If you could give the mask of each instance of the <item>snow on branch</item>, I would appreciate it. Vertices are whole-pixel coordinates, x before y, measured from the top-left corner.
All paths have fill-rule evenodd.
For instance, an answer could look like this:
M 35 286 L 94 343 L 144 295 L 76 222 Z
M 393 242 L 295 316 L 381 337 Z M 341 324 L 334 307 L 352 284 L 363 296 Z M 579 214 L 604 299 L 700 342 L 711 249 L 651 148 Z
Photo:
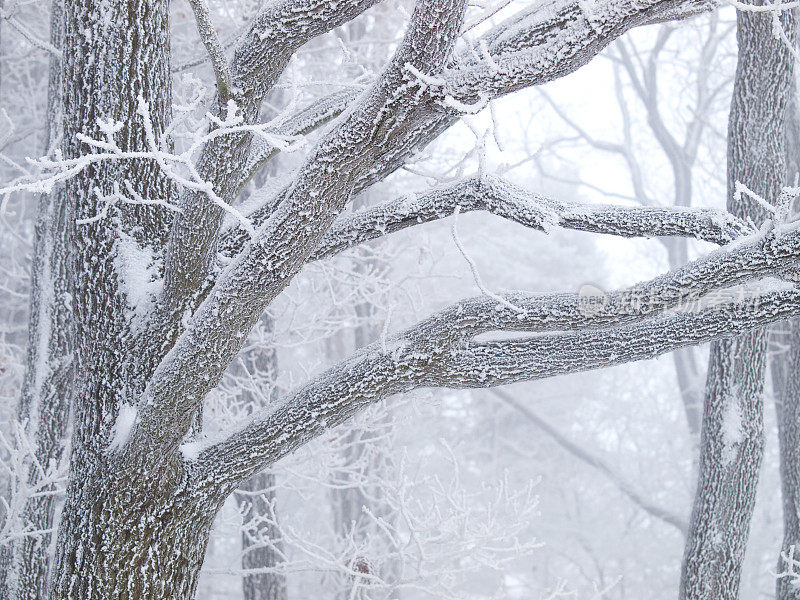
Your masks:
M 488 387 L 605 367 L 655 357 L 678 348 L 736 335 L 762 325 L 789 317 L 800 308 L 800 291 L 793 288 L 761 295 L 758 302 L 727 302 L 693 313 L 667 312 L 629 324 L 575 331 L 560 331 L 526 337 L 483 342 L 465 342 L 458 335 L 447 338 L 420 325 L 394 338 L 385 352 L 379 343 L 366 347 L 348 360 L 332 368 L 289 395 L 284 402 L 255 416 L 253 420 L 222 441 L 209 443 L 198 452 L 194 467 L 202 485 L 232 489 L 253 473 L 287 455 L 311 439 L 345 421 L 366 406 L 387 396 L 421 387 Z
M 588 62 L 607 45 L 626 31 L 638 26 L 676 19 L 711 8 L 709 3 L 677 0 L 624 0 L 620 2 L 599 2 L 588 4 L 582 1 L 562 0 L 554 6 L 537 4 L 489 31 L 483 38 L 489 58 L 478 61 L 464 55 L 455 66 L 441 75 L 445 84 L 433 91 L 440 105 L 472 104 L 481 97 L 488 100 L 529 86 L 542 84 L 572 72 Z
M 244 96 L 256 94 L 260 97 L 273 86 L 296 50 L 310 40 L 350 21 L 380 0 L 346 0 L 342 2 L 329 2 L 325 0 L 283 0 L 276 2 L 267 2 L 253 20 L 249 29 L 235 49 L 232 64 L 235 92 Z
M 482 54 L 462 52 L 453 59 L 453 66 L 435 74 L 429 69 L 410 63 L 403 66 L 421 96 L 414 100 L 420 105 L 417 111 L 404 111 L 406 134 L 402 144 L 388 149 L 376 159 L 368 172 L 358 178 L 353 189 L 357 192 L 387 176 L 402 166 L 413 153 L 428 144 L 462 116 L 464 111 L 452 107 L 473 107 L 491 99 L 534 85 L 545 83 L 573 72 L 596 56 L 604 47 L 633 27 L 678 18 L 710 8 L 708 3 L 673 0 L 625 1 L 593 4 L 593 13 L 586 13 L 584 2 L 560 0 L 556 8 L 537 5 L 522 11 L 491 30 L 478 41 Z M 222 233 L 220 245 L 226 255 L 233 256 L 241 250 L 247 238 L 233 229 Z M 262 222 L 272 213 L 269 208 L 250 215 L 255 224 Z M 269 204 L 270 209 L 283 198 L 280 192 Z
M 305 135 L 329 122 L 343 112 L 357 97 L 357 91 L 349 89 L 345 89 L 321 98 L 282 121 L 275 129 L 275 133 L 283 136 L 292 137 Z M 282 149 L 262 138 L 256 138 L 253 142 L 251 149 L 237 186 L 237 191 L 241 189 L 261 168 L 265 164 Z
M 228 113 L 223 120 L 208 114 L 208 118 L 215 122 L 216 128 L 204 135 L 196 137 L 183 152 L 177 154 L 166 149 L 169 145 L 166 140 L 157 138 L 148 105 L 141 96 L 136 113 L 141 117 L 145 135 L 146 148 L 139 150 L 122 150 L 116 140 L 124 125 L 119 122 L 108 122 L 98 118 L 97 125 L 105 139 L 95 139 L 79 133 L 77 139 L 90 148 L 90 152 L 72 159 L 65 159 L 58 155 L 29 161 L 36 171 L 23 176 L 0 188 L 0 198 L 19 192 L 48 193 L 57 185 L 76 176 L 92 165 L 105 162 L 117 162 L 127 160 L 152 160 L 156 162 L 164 175 L 183 189 L 196 191 L 233 218 L 244 231 L 254 234 L 254 229 L 250 221 L 235 208 L 217 194 L 212 183 L 204 179 L 195 166 L 195 158 L 201 147 L 208 142 L 224 135 L 246 132 L 262 139 L 272 147 L 285 151 L 292 151 L 305 144 L 302 137 L 274 131 L 271 124 L 250 125 L 243 123 L 234 102 L 229 103 Z M 102 203 L 102 210 L 96 215 L 80 220 L 77 224 L 86 225 L 100 221 L 106 217 L 111 206 L 119 202 L 144 205 L 158 205 L 177 213 L 181 213 L 181 208 L 159 199 L 146 199 L 137 194 L 128 181 L 115 182 L 113 193 L 106 196 L 95 190 Z
M 425 72 L 440 71 L 444 66 L 460 30 L 466 5 L 465 0 L 420 0 L 416 6 L 403 41 L 377 81 L 316 145 L 278 207 L 240 254 L 224 269 L 170 350 L 157 366 L 140 402 L 140 418 L 132 433 L 127 460 L 150 462 L 155 467 L 174 454 L 189 429 L 194 415 L 206 393 L 215 386 L 266 306 L 277 296 L 302 267 L 310 253 L 351 196 L 354 179 L 368 168 L 373 157 L 403 142 L 406 129 L 402 116 L 420 101 L 417 87 L 410 83 L 404 66 L 409 62 Z M 167 283 L 172 273 L 167 266 Z M 143 456 L 140 449 L 148 449 L 148 454 Z M 187 373 L 203 374 L 187 378 Z M 342 178 L 342 168 L 349 175 Z
M 340 217 L 328 231 L 319 247 L 311 256 L 311 261 L 326 258 L 358 244 L 413 226 L 447 217 L 459 206 L 462 212 L 485 211 L 534 229 L 546 232 L 555 227 L 629 237 L 687 236 L 718 244 L 725 244 L 755 231 L 749 226 L 726 211 L 681 207 L 630 207 L 559 201 L 527 190 L 496 177 L 486 176 L 467 180 L 417 196 L 402 197 Z
M 741 333 L 754 327 L 789 317 L 800 308 L 800 291 L 789 282 L 776 283 L 762 278 L 791 271 L 800 255 L 800 233 L 792 230 L 752 235 L 699 260 L 628 289 L 604 294 L 601 304 L 585 302 L 581 294 L 539 295 L 521 292 L 503 295 L 507 302 L 524 312 L 514 311 L 486 296 L 463 300 L 399 334 L 371 345 L 288 396 L 287 400 L 222 441 L 199 451 L 197 461 L 220 482 L 235 487 L 239 480 L 282 457 L 326 429 L 339 424 L 370 403 L 393 394 L 421 387 L 486 387 L 609 366 L 653 357 L 683 347 Z M 511 332 L 527 332 L 533 335 L 508 337 Z M 756 283 L 736 290 L 732 286 Z

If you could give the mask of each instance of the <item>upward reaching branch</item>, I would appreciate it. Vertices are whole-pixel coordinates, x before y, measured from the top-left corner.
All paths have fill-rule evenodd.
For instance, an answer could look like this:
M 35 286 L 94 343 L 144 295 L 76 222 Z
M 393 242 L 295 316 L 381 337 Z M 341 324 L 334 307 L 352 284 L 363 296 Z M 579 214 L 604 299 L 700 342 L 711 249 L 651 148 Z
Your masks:
M 404 142 L 405 117 L 419 102 L 419 86 L 409 73 L 409 66 L 421 72 L 436 73 L 442 69 L 450 53 L 461 26 L 465 0 L 421 0 L 416 7 L 402 44 L 377 82 L 316 146 L 277 209 L 239 256 L 227 267 L 181 337 L 156 370 L 142 400 L 140 418 L 134 430 L 130 458 L 138 462 L 139 454 L 132 449 L 148 447 L 148 459 L 157 464 L 177 448 L 206 392 L 215 385 L 264 308 L 292 279 L 349 198 L 356 180 L 386 150 Z M 196 370 L 205 374 L 204 378 L 183 378 L 182 373 Z M 166 421 L 174 424 L 168 431 L 162 426 Z

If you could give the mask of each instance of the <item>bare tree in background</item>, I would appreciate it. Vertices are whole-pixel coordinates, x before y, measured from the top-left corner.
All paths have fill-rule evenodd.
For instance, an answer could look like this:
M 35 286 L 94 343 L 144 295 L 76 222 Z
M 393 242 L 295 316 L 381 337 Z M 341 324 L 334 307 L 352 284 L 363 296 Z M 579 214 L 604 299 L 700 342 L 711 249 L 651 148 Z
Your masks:
M 49 596 L 64 599 L 193 597 L 213 520 L 226 498 L 252 476 L 369 405 L 391 395 L 421 387 L 486 387 L 640 360 L 706 341 L 743 335 L 718 346 L 713 357 L 704 428 L 701 484 L 689 538 L 713 545 L 718 536 L 731 543 L 730 561 L 709 552 L 688 553 L 684 590 L 694 590 L 695 572 L 709 578 L 725 598 L 734 597 L 750 512 L 705 507 L 704 481 L 716 492 L 718 475 L 739 482 L 758 466 L 758 395 L 763 368 L 761 327 L 798 313 L 800 294 L 792 282 L 800 250 L 800 232 L 780 219 L 783 154 L 753 157 L 754 129 L 782 124 L 784 70 L 792 68 L 771 36 L 771 15 L 740 14 L 740 75 L 762 79 L 770 110 L 742 95 L 735 97 L 732 118 L 731 187 L 736 179 L 753 191 L 730 202 L 735 214 L 699 209 L 584 205 L 544 197 L 486 174 L 342 215 L 352 197 L 391 173 L 463 115 L 481 110 L 491 99 L 572 73 L 630 28 L 694 15 L 708 6 L 669 0 L 601 3 L 559 2 L 554 6 L 526 8 L 469 44 L 461 40 L 466 5 L 462 0 L 418 0 L 403 39 L 381 73 L 360 94 L 345 90 L 269 123 L 257 124 L 262 102 L 300 45 L 370 9 L 373 0 L 283 0 L 263 6 L 227 60 L 204 1 L 194 2 L 199 31 L 216 73 L 218 99 L 208 133 L 195 142 L 197 153 L 178 153 L 174 146 L 168 5 L 151 0 L 78 1 L 65 4 L 60 52 L 62 146 L 40 165 L 44 171 L 9 183 L 1 192 L 48 190 L 47 210 L 63 219 L 43 217 L 44 246 L 66 236 L 61 270 L 36 269 L 33 302 L 68 306 L 69 324 L 59 323 L 60 310 L 43 310 L 47 323 L 31 328 L 28 373 L 51 376 L 54 341 L 66 335 L 72 378 L 66 387 L 74 415 L 66 500 L 60 521 Z M 560 227 L 625 236 L 686 236 L 726 245 L 723 249 L 626 290 L 587 299 L 576 294 L 492 293 L 464 300 L 403 331 L 381 337 L 343 362 L 286 394 L 241 426 L 214 438 L 193 432 L 205 395 L 215 387 L 261 315 L 304 265 L 403 228 L 470 210 L 483 210 L 537 230 Z M 242 187 L 279 150 L 326 123 L 330 123 L 285 184 L 242 213 L 234 203 Z M 717 445 L 720 417 L 738 406 L 743 437 L 735 444 Z M 771 201 L 778 207 L 773 222 L 759 230 L 746 221 L 745 202 L 760 206 Z M 53 407 L 53 395 L 39 394 L 31 400 L 41 414 Z M 10 596 L 30 594 L 12 572 Z M 44 569 L 14 556 L 18 572 Z M 735 365 L 733 345 L 747 351 L 746 364 Z M 732 506 L 741 498 L 735 485 L 722 495 Z M 775 51 L 769 54 L 749 43 L 768 39 Z M 744 472 L 726 461 L 731 451 L 743 460 Z M 791 40 L 794 20 L 783 15 Z

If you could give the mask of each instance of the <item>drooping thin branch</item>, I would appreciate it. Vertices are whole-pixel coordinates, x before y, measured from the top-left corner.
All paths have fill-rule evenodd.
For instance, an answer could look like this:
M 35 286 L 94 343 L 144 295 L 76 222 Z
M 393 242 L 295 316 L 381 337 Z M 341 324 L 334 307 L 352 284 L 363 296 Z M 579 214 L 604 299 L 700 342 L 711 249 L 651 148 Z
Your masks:
M 14 17 L 10 15 L 6 15 L 2 13 L 2 9 L 0 9 L 0 18 L 4 19 L 19 34 L 34 47 L 47 53 L 59 61 L 61 57 L 61 51 L 51 43 L 41 39 L 28 29 L 24 24 Z
M 605 475 L 610 482 L 635 505 L 650 515 L 673 527 L 685 536 L 688 526 L 686 519 L 665 508 L 659 506 L 647 499 L 609 463 L 598 456 L 592 454 L 582 447 L 570 440 L 549 423 L 540 417 L 532 410 L 518 401 L 502 388 L 493 388 L 492 393 L 502 401 L 524 416 L 538 428 L 544 432 L 559 446 L 582 462 L 596 469 Z

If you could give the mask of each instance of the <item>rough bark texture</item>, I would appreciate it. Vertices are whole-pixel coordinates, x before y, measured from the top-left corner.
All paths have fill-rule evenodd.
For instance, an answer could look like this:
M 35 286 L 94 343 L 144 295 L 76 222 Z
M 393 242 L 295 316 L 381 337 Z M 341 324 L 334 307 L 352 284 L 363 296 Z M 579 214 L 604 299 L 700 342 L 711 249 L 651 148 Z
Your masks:
M 69 423 L 69 401 L 73 375 L 71 316 L 71 283 L 67 271 L 68 245 L 75 228 L 68 207 L 63 187 L 59 185 L 53 192 L 40 196 L 35 234 L 29 317 L 26 368 L 17 416 L 24 427 L 26 437 L 32 442 L 34 455 L 28 462 L 28 472 L 22 475 L 32 487 L 43 475 L 36 463 L 46 469 L 58 465 L 61 461 Z M 52 537 L 50 533 L 23 537 L 14 543 L 12 561 L 8 576 L 8 598 L 37 600 L 46 596 Z M 41 490 L 43 495 L 27 500 L 21 516 L 24 526 L 35 532 L 48 532 L 53 529 L 56 504 L 55 485 Z M 49 68 L 47 124 L 44 147 L 46 152 L 61 136 L 61 66 L 58 59 L 51 56 Z M 59 0 L 51 3 L 50 42 L 53 47 L 61 49 L 63 33 L 63 7 Z
M 104 223 L 78 227 L 73 242 L 70 268 L 76 292 L 74 298 L 76 380 L 72 391 L 74 418 L 69 483 L 59 531 L 53 596 L 57 598 L 191 598 L 212 516 L 203 506 L 187 501 L 181 487 L 186 478 L 176 458 L 160 473 L 124 468 L 109 449 L 115 434 L 115 422 L 126 404 L 134 404 L 147 375 L 138 363 L 158 348 L 137 339 L 131 304 L 115 261 L 123 252 L 119 244 L 123 238 L 145 247 L 156 247 L 166 236 L 168 220 L 163 208 L 143 206 L 121 206 L 108 225 Z M 156 134 L 160 135 L 171 115 L 168 4 L 157 0 L 98 3 L 87 1 L 65 3 L 64 74 L 64 157 L 75 158 L 88 151 L 78 134 L 103 139 L 98 120 L 122 122 L 118 143 L 123 150 L 145 149 L 145 129 L 137 112 L 140 96 L 148 104 Z M 66 183 L 69 212 L 76 219 L 94 218 L 105 207 L 100 194 L 113 194 L 113 184 L 127 181 L 142 198 L 172 199 L 174 191 L 154 161 L 134 160 L 93 165 Z
M 741 337 L 712 343 L 703 415 L 698 483 L 681 574 L 680 598 L 688 600 L 735 600 L 738 596 L 741 569 L 749 531 L 763 449 L 763 394 L 767 336 L 763 330 L 755 330 Z M 788 46 L 774 36 L 772 15 L 739 11 L 737 18 L 738 61 L 729 121 L 728 140 L 728 208 L 734 215 L 762 223 L 765 211 L 745 195 L 737 192 L 737 181 L 770 202 L 776 205 L 785 179 L 784 152 L 784 125 L 786 105 L 792 82 L 793 61 Z M 792 41 L 796 35 L 795 13 L 786 11 L 780 20 Z
M 776 228 L 757 233 L 739 219 L 711 211 L 574 206 L 530 194 L 495 179 L 465 181 L 405 202 L 394 201 L 336 220 L 354 192 L 398 168 L 405 158 L 460 117 L 464 107 L 573 72 L 629 28 L 682 15 L 678 0 L 620 0 L 588 6 L 582 1 L 522 10 L 519 20 L 493 28 L 485 37 L 492 61 L 451 55 L 463 24 L 464 0 L 418 0 L 402 43 L 375 82 L 351 101 L 308 154 L 289 185 L 252 216 L 257 227 L 252 236 L 220 235 L 223 213 L 212 192 L 226 202 L 252 173 L 250 135 L 223 135 L 204 149 L 197 171 L 210 179 L 203 195 L 194 190 L 178 192 L 154 159 L 96 160 L 64 184 L 63 228 L 50 236 L 67 235 L 69 224 L 109 214 L 75 229 L 64 268 L 71 275 L 74 377 L 68 393 L 74 412 L 69 483 L 59 531 L 51 597 L 61 600 L 188 599 L 193 595 L 213 519 L 224 499 L 252 476 L 374 401 L 419 386 L 483 387 L 623 363 L 747 331 L 795 314 L 800 307 L 800 291 L 790 284 L 762 295 L 758 302 L 726 301 L 687 312 L 676 310 L 683 301 L 793 271 L 800 255 L 800 231 Z M 370 345 L 253 416 L 251 421 L 218 440 L 191 437 L 206 393 L 215 387 L 264 310 L 308 262 L 420 221 L 445 217 L 460 207 L 487 210 L 539 230 L 555 225 L 628 236 L 683 235 L 733 245 L 626 291 L 609 294 L 604 305 L 587 311 L 577 294 L 505 294 L 464 300 L 399 334 Z M 119 124 L 114 139 L 122 151 L 149 151 L 144 115 L 150 116 L 154 141 L 169 151 L 169 139 L 162 139 L 171 111 L 168 5 L 161 0 L 78 0 L 65 4 L 63 61 L 64 158 L 75 161 L 94 151 L 83 136 L 102 141 Z M 241 42 L 229 67 L 234 87 L 219 94 L 236 93 L 249 120 L 295 49 L 308 39 L 358 15 L 369 1 L 285 0 L 266 4 Z M 151 283 L 164 285 L 138 301 L 124 266 L 130 251 L 152 263 Z M 138 197 L 181 205 L 177 216 L 158 205 L 106 204 L 116 185 L 130 187 Z M 230 260 L 214 264 L 218 242 L 230 241 Z M 334 102 L 312 120 L 318 125 L 343 109 Z M 755 370 L 740 370 L 743 385 L 757 388 Z M 733 368 L 722 354 L 715 373 Z M 39 280 L 40 291 L 52 291 L 54 284 Z M 530 336 L 505 338 L 506 332 L 528 332 Z M 730 390 L 729 380 L 720 375 L 720 390 Z M 757 92 L 767 99 L 776 82 Z M 632 294 L 653 300 L 642 305 Z

